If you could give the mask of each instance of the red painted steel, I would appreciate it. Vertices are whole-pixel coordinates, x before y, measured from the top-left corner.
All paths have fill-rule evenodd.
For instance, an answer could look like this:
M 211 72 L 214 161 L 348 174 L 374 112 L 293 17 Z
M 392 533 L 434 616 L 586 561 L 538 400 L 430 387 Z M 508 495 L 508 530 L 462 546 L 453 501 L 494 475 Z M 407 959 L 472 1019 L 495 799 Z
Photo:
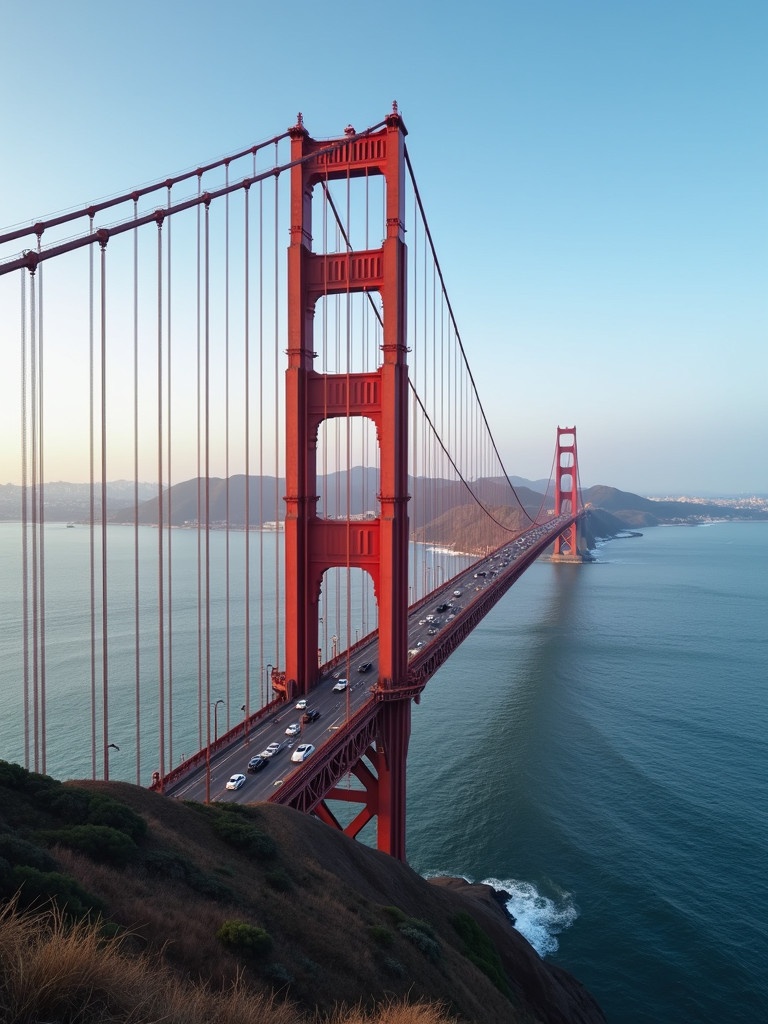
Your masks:
M 535 560 L 565 531 L 584 514 L 578 509 L 573 515 L 565 514 L 529 531 L 533 538 L 525 551 L 487 585 L 473 595 L 468 594 L 460 613 L 440 629 L 440 636 L 409 660 L 407 673 L 402 686 L 386 688 L 372 687 L 370 699 L 318 750 L 312 759 L 291 775 L 270 799 L 317 816 L 326 823 L 341 829 L 341 825 L 325 801 L 331 800 L 360 805 L 360 812 L 342 830 L 354 838 L 373 818 L 378 817 L 377 846 L 405 859 L 405 848 L 391 845 L 391 835 L 400 835 L 392 826 L 405 811 L 404 772 L 392 778 L 389 765 L 405 764 L 410 723 L 410 701 L 417 701 L 428 681 Z M 344 786 L 339 782 L 350 774 L 359 784 Z M 343 662 L 345 654 L 336 659 Z
M 280 685 L 287 699 L 310 690 L 318 675 L 319 600 L 325 571 L 333 567 L 361 568 L 372 576 L 379 612 L 379 688 L 399 690 L 407 674 L 408 520 L 407 508 L 408 368 L 406 360 L 406 249 L 404 239 L 405 127 L 396 109 L 376 132 L 331 143 L 312 140 L 300 119 L 289 132 L 291 139 L 291 214 L 288 259 L 288 368 L 286 372 L 286 506 L 285 534 L 286 590 L 285 673 Z M 363 523 L 321 520 L 317 515 L 317 450 L 319 426 L 328 417 L 366 416 L 375 422 L 380 451 L 379 517 Z M 368 785 L 366 819 L 378 817 L 378 847 L 397 857 L 405 858 L 405 765 L 410 729 L 410 699 L 377 705 L 374 742 L 368 736 L 347 767 Z M 311 201 L 313 185 L 333 179 L 357 177 L 368 174 L 383 175 L 386 186 L 386 236 L 380 249 L 340 254 L 312 253 Z M 323 296 L 374 289 L 380 292 L 383 315 L 382 363 L 375 372 L 360 374 L 318 374 L 314 369 L 313 321 L 316 302 Z M 375 768 L 376 776 L 360 760 L 366 753 Z M 299 801 L 315 799 L 308 788 Z
M 555 472 L 555 512 L 558 516 L 566 512 L 573 515 L 579 510 L 578 491 L 578 465 L 576 441 L 576 427 L 563 428 L 557 427 L 557 436 Z M 581 561 L 577 544 L 577 522 L 573 521 L 568 528 L 558 535 L 555 541 L 553 557 L 562 561 Z

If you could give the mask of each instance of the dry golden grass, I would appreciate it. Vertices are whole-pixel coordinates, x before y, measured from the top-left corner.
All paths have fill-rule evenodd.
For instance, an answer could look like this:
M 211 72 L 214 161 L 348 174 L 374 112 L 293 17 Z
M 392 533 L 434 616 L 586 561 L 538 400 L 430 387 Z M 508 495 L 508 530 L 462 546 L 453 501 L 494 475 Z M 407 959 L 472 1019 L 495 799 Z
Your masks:
M 84 782 L 65 785 L 108 796 L 132 808 L 148 824 L 134 860 L 117 869 L 60 845 L 47 850 L 61 872 L 102 905 L 109 928 L 65 927 L 64 920 L 51 913 L 22 918 L 13 905 L 0 920 L 0 1022 L 78 1024 L 157 1021 L 292 1024 L 530 1024 L 595 1024 L 603 1019 L 593 1001 L 570 976 L 545 963 L 509 925 L 493 896 L 429 883 L 402 863 L 353 841 L 316 820 L 285 807 L 258 805 L 237 810 L 184 804 L 125 783 Z M 496 947 L 510 988 L 506 995 L 472 960 L 454 924 L 456 914 L 469 912 Z M 33 841 L 40 799 L 24 807 L 19 783 L 0 798 L 0 836 L 14 825 Z M 273 942 L 269 952 L 258 955 L 226 947 L 217 936 L 226 920 L 265 930 Z M 222 839 L 224 818 L 264 831 L 275 845 L 270 856 L 259 845 L 247 851 Z M 412 923 L 428 922 L 422 935 Z M 121 938 L 105 940 L 106 931 Z
M 132 956 L 125 954 L 125 939 L 103 937 L 98 923 L 68 923 L 57 909 L 20 914 L 14 899 L 0 909 L 0 1019 L 15 1024 L 31 1024 L 42 1021 L 75 1022 L 82 1024 L 153 1024 L 165 1021 L 179 1024 L 310 1024 L 310 1019 L 288 1003 L 269 995 L 255 994 L 238 979 L 222 991 L 214 991 L 209 987 L 180 979 L 148 955 Z M 439 1005 L 390 1003 L 372 1011 L 338 1009 L 327 1018 L 315 1014 L 315 1024 L 325 1020 L 329 1024 L 453 1024 Z

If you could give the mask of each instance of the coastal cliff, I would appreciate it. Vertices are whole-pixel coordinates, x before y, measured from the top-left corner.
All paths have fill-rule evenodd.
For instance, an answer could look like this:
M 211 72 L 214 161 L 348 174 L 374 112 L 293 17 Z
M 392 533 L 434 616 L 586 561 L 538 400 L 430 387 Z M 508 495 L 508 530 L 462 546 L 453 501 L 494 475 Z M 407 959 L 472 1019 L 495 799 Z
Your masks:
M 600 1024 L 605 1020 L 597 1003 L 575 978 L 543 960 L 514 928 L 489 886 L 472 886 L 460 879 L 424 879 L 406 865 L 347 837 L 316 819 L 277 805 L 184 804 L 125 783 L 61 783 L 0 761 L 0 947 L 4 963 L 23 962 L 29 956 L 9 955 L 8 929 L 18 916 L 57 904 L 68 918 L 83 923 L 99 913 L 101 942 L 122 941 L 121 954 L 148 974 L 143 985 L 134 988 L 136 1001 L 156 985 L 156 971 L 189 988 L 190 1007 L 202 987 L 210 997 L 238 991 L 238 999 L 272 1000 L 290 1012 L 272 1021 L 351 1023 L 375 1019 L 383 1006 L 430 1007 L 430 1016 L 386 1016 L 392 1024 L 418 1020 L 489 1024 Z M 90 988 L 86 984 L 58 1020 L 98 1021 L 88 1004 Z M 44 913 L 30 919 L 40 933 L 30 947 L 39 950 L 52 928 Z M 137 1003 L 112 1019 L 150 1020 Z M 0 984 L 10 991 L 14 981 L 6 970 Z M 231 1019 L 219 1004 L 215 1018 L 223 1023 Z M 210 1019 L 210 1006 L 202 1016 L 188 1015 L 189 1022 Z

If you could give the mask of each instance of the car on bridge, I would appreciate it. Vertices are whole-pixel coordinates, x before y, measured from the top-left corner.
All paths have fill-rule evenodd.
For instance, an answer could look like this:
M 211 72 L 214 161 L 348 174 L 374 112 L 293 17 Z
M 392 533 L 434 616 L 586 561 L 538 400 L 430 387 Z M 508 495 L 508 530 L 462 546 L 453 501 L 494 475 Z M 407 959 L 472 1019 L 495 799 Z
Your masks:
M 248 772 L 258 772 L 269 764 L 270 759 L 262 756 L 263 755 L 257 755 L 249 760 L 247 768 Z
M 285 734 L 288 736 L 295 736 L 300 734 L 301 730 L 301 726 L 299 722 L 295 722 L 286 727 Z
M 310 723 L 315 721 L 321 717 L 321 712 L 316 709 L 310 709 L 305 712 L 302 717 L 302 721 L 305 723 Z
M 234 774 L 226 784 L 226 790 L 236 790 L 242 787 L 246 780 L 246 776 L 242 774 Z
M 295 705 L 295 710 L 305 710 L 308 702 L 307 699 L 301 698 Z
M 339 678 L 336 682 L 332 688 L 332 692 L 342 692 L 346 690 L 348 685 L 348 680 L 345 678 Z
M 363 673 L 367 673 L 372 667 L 372 662 L 367 661 L 362 663 L 358 667 L 358 672 Z
M 314 753 L 315 749 L 314 745 L 306 743 L 307 744 L 300 744 L 293 753 L 291 757 L 291 762 L 303 762 Z
M 282 749 L 283 744 L 276 742 L 274 742 L 269 744 L 266 749 L 258 755 L 267 759 L 271 758 L 275 755 Z

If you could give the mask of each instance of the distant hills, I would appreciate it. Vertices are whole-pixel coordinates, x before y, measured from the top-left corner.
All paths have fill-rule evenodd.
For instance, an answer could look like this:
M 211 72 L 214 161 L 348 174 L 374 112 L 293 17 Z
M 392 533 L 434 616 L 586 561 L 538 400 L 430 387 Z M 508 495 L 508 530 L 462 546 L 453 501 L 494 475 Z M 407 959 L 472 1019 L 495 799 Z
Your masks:
M 461 481 L 409 478 L 411 532 L 417 540 L 474 552 L 498 546 L 555 503 L 548 481 L 529 481 L 513 476 L 517 502 L 510 502 L 509 484 L 504 477 L 477 480 L 472 488 L 492 514 L 490 520 Z M 178 527 L 194 527 L 205 522 L 205 508 L 209 508 L 211 527 L 240 529 L 273 526 L 284 518 L 284 478 L 236 475 L 229 478 L 192 479 L 172 486 L 163 493 L 162 517 L 155 484 L 138 484 L 138 506 L 134 499 L 134 484 L 125 480 L 107 484 L 107 518 L 112 523 L 168 524 Z M 654 500 L 604 485 L 584 489 L 582 496 L 591 513 L 584 525 L 584 540 L 587 547 L 594 547 L 594 539 L 663 524 L 692 524 L 717 520 L 759 520 L 768 518 L 768 501 Z M 333 518 L 349 514 L 361 518 L 376 515 L 378 474 L 375 468 L 355 467 L 349 474 L 333 473 L 319 481 L 318 515 Z M 44 485 L 45 517 L 49 521 L 90 521 L 91 495 L 89 485 L 57 482 Z M 11 521 L 21 518 L 21 487 L 9 484 L 0 487 L 0 520 Z M 94 518 L 100 519 L 101 486 L 94 487 Z

